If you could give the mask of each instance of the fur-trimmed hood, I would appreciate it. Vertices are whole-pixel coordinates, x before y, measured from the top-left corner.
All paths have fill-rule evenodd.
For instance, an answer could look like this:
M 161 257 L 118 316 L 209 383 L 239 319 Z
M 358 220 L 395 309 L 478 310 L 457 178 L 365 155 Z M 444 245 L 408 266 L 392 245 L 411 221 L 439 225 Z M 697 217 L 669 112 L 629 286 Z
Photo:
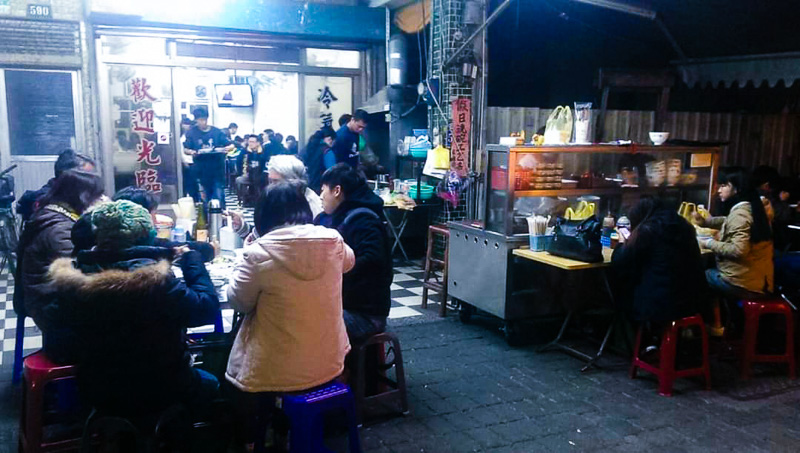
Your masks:
M 145 265 L 129 271 L 118 269 L 109 269 L 94 273 L 86 273 L 76 267 L 73 260 L 69 258 L 62 258 L 54 261 L 49 268 L 48 276 L 59 291 L 73 291 L 80 295 L 87 296 L 93 296 L 106 294 L 119 296 L 121 294 L 128 296 L 149 294 L 162 287 L 173 276 L 169 262 L 165 260 L 153 261 L 153 264 Z

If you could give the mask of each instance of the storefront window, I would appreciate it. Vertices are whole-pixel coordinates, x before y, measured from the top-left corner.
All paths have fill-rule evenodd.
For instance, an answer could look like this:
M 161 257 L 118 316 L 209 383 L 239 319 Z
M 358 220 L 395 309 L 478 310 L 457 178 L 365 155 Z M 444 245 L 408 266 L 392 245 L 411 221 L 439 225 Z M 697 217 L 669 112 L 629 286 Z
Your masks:
M 165 58 L 167 54 L 166 39 L 162 38 L 140 37 L 112 36 L 104 36 L 102 39 L 102 52 L 104 56 L 122 56 L 140 59 L 150 59 L 145 61 L 151 61 L 157 57 Z
M 360 69 L 360 51 L 329 49 L 308 48 L 306 51 L 306 61 L 309 66 L 313 66 L 337 68 Z
M 205 107 L 209 113 L 209 123 L 224 130 L 230 123 L 236 123 L 238 127 L 237 135 L 242 136 L 246 134 L 258 133 L 268 128 L 280 133 L 285 137 L 299 134 L 298 73 L 290 73 L 266 71 L 224 70 L 225 71 L 188 68 L 175 69 L 175 98 L 182 118 L 193 119 L 192 112 L 197 107 Z
M 172 95 L 170 69 L 166 68 L 126 65 L 110 65 L 109 70 L 113 139 L 112 143 L 115 186 L 116 190 L 133 185 L 160 195 L 160 203 L 174 203 L 178 197 L 177 159 L 172 131 Z
M 11 155 L 24 156 L 54 155 L 67 148 L 76 148 L 76 135 L 72 73 L 66 72 L 27 71 L 21 70 L 6 70 L 5 74 Z
M 352 79 L 348 77 L 304 76 L 305 86 L 304 98 L 305 112 L 305 137 L 309 137 L 323 126 L 328 126 L 338 129 L 338 118 L 344 114 L 352 114 L 352 97 L 353 93 L 352 84 Z

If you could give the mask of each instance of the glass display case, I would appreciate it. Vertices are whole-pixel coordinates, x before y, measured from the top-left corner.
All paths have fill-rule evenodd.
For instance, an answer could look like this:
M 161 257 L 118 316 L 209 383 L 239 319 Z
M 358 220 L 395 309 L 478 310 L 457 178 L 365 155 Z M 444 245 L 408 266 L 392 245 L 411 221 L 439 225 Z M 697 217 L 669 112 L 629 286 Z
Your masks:
M 583 218 L 590 209 L 600 219 L 609 213 L 616 218 L 626 214 L 642 195 L 657 195 L 674 201 L 676 206 L 684 201 L 711 206 L 720 148 L 712 147 L 614 145 L 518 146 L 488 145 L 487 188 L 485 219 L 485 229 L 505 236 L 528 235 L 528 227 L 526 218 L 535 215 L 551 216 L 553 220 L 568 213 Z

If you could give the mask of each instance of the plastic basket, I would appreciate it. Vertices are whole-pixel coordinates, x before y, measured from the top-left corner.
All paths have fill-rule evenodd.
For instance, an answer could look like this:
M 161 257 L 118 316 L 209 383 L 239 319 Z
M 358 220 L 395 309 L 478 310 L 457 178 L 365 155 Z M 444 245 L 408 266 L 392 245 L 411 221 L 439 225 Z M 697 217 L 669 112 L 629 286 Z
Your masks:
M 545 251 L 549 245 L 552 240 L 553 235 L 529 235 L 530 249 L 532 251 Z

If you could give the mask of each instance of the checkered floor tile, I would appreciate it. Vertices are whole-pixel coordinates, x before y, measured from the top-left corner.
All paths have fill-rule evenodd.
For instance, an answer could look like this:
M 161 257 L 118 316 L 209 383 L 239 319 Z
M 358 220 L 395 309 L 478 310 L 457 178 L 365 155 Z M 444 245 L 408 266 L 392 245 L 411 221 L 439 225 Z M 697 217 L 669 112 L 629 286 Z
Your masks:
M 395 264 L 393 283 L 391 287 L 392 302 L 389 317 L 390 326 L 426 320 L 437 317 L 441 296 L 434 291 L 429 291 L 429 305 L 427 310 L 422 310 L 422 283 L 423 271 L 417 263 Z M 4 268 L 0 274 L 0 325 L 0 338 L 2 338 L 2 354 L 0 354 L 0 368 L 9 369 L 13 363 L 13 355 L 15 344 L 17 318 L 13 308 L 13 296 L 14 288 L 13 279 Z M 41 347 L 41 333 L 29 317 L 25 322 L 24 351 L 26 355 L 33 352 Z M 232 323 L 233 313 L 222 294 L 221 306 L 225 331 L 230 331 Z M 239 206 L 235 195 L 228 193 L 226 200 L 228 207 Z M 252 223 L 253 210 L 248 208 L 242 208 L 245 219 Z M 194 332 L 213 332 L 213 326 L 204 326 L 190 331 Z

